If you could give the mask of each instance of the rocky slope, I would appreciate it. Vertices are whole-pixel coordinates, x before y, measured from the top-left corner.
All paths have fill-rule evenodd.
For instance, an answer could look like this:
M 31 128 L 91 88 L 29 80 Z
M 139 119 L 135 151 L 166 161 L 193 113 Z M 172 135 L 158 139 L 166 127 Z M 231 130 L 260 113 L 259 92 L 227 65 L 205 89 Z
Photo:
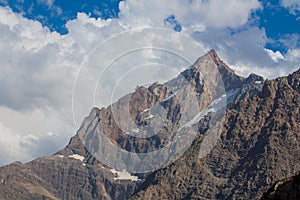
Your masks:
M 69 145 L 64 149 L 53 156 L 40 158 L 24 164 L 17 162 L 11 164 L 0 168 L 0 199 L 6 200 L 11 199 L 33 200 L 36 199 L 117 199 L 126 199 L 136 188 L 136 184 L 140 181 L 125 180 L 121 180 L 115 172 L 93 159 L 85 149 L 81 141 L 78 136 L 74 136 L 71 140 Z
M 132 93 L 125 96 L 107 108 L 93 108 L 89 115 L 83 122 L 80 128 L 67 147 L 52 156 L 40 158 L 24 164 L 17 162 L 0 168 L 0 199 L 166 199 L 259 199 L 264 191 L 276 181 L 292 175 L 299 171 L 300 118 L 299 114 L 300 100 L 300 71 L 296 72 L 290 76 L 264 82 L 262 78 L 252 73 L 248 78 L 238 77 L 217 55 L 213 50 L 197 60 L 194 65 L 182 72 L 178 77 L 163 84 L 155 83 L 148 87 L 139 87 Z M 164 148 L 170 140 L 175 141 L 167 148 L 168 152 L 180 150 L 180 157 L 176 154 L 154 154 L 149 157 L 141 157 L 142 153 L 151 152 Z M 102 145 L 108 143 L 132 153 L 139 153 L 137 157 L 127 154 L 122 154 L 114 149 Z M 160 163 L 176 161 L 160 170 Z M 158 169 L 154 172 L 146 173 L 148 169 Z M 189 138 L 190 130 L 196 130 Z M 224 101 L 224 92 L 228 95 Z M 144 173 L 127 173 L 139 171 Z M 137 139 L 140 135 L 146 137 Z M 178 131 L 181 135 L 177 136 Z

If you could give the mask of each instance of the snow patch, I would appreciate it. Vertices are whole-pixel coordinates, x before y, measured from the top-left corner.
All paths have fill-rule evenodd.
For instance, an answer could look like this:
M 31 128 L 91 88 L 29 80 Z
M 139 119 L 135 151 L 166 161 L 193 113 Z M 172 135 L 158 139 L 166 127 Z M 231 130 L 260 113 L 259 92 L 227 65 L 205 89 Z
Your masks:
M 144 118 L 145 120 L 154 118 L 154 115 L 150 114 L 149 116 Z
M 60 158 L 64 158 L 64 155 L 56 155 Z
M 255 81 L 256 84 L 262 84 L 262 81 Z
M 81 161 L 82 163 L 84 159 L 84 157 L 78 154 L 72 154 L 74 155 L 69 155 L 69 158 L 73 158 Z
M 136 128 L 131 130 L 135 133 L 139 133 L 140 129 Z
M 86 163 L 82 163 L 83 166 L 86 166 Z
M 175 96 L 178 92 L 179 91 L 175 91 L 174 93 L 167 97 L 162 100 L 162 102 L 166 101 L 170 99 Z
M 146 109 L 142 112 L 142 114 L 151 110 L 148 108 Z
M 186 127 L 190 127 L 193 125 L 197 123 L 210 112 L 215 112 L 226 106 L 231 103 L 232 103 L 236 96 L 239 91 L 239 89 L 234 89 L 236 90 L 231 90 L 222 95 L 221 97 L 213 101 L 212 102 L 207 108 L 203 110 L 199 113 L 191 120 L 179 129 L 181 129 Z
M 137 181 L 139 180 L 137 176 L 133 176 L 128 172 L 124 170 L 125 171 L 118 171 L 114 169 L 109 170 L 114 174 L 117 174 L 117 177 L 114 178 L 114 180 L 126 180 Z

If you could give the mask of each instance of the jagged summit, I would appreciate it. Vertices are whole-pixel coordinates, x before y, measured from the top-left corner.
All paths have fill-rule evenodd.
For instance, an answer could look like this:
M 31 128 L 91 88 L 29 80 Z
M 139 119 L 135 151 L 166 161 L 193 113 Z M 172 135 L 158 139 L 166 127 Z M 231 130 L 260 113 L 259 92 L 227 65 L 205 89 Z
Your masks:
M 216 51 L 213 49 L 212 49 L 206 53 L 206 54 L 202 56 L 198 59 L 196 61 L 193 66 L 199 66 L 198 62 L 199 63 L 203 62 L 203 60 L 207 62 L 211 62 L 216 64 L 218 67 L 220 71 L 226 70 L 231 73 L 234 73 L 234 70 L 232 69 L 225 63 L 223 61 L 218 55 Z M 222 69 L 223 67 L 224 69 Z
M 217 55 L 216 51 L 212 49 L 212 50 L 209 51 L 208 54 L 209 55 L 214 59 L 215 63 L 219 65 L 221 67 L 227 68 L 225 69 L 229 71 L 233 73 L 234 73 L 234 70 L 230 68 L 227 64 L 223 62 L 223 59 L 222 61 L 218 55 Z
M 229 91 L 230 90 L 241 86 L 244 79 L 244 77 L 242 77 L 234 73 L 235 72 L 220 59 L 215 51 L 216 50 L 210 50 L 209 52 L 202 56 L 197 59 L 192 66 L 182 72 L 181 74 L 186 80 L 194 82 L 206 82 L 207 86 L 216 84 L 212 81 L 215 80 L 222 79 L 224 85 L 225 91 Z M 175 85 L 178 85 L 178 81 L 173 81 Z

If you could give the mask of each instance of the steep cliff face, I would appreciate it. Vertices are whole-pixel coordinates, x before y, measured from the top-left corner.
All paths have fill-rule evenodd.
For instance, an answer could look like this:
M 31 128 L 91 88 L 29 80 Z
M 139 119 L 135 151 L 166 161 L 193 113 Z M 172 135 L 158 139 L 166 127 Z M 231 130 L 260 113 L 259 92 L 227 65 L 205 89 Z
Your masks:
M 299 160 L 300 128 L 299 106 L 300 107 L 299 71 L 289 76 L 264 82 L 263 78 L 253 74 L 246 78 L 238 76 L 218 57 L 214 50 L 196 60 L 194 65 L 182 72 L 178 77 L 163 84 L 155 83 L 148 87 L 137 87 L 134 92 L 125 96 L 106 108 L 93 108 L 82 124 L 76 135 L 70 141 L 66 148 L 49 157 L 40 158 L 24 164 L 18 162 L 0 168 L 0 199 L 117 199 L 200 199 L 257 199 L 275 181 L 294 174 L 300 170 Z M 165 147 L 170 140 L 174 141 L 167 152 L 182 150 L 180 156 L 169 154 L 154 154 L 148 157 L 139 156 L 132 160 L 132 154 L 121 155 L 117 150 L 102 145 L 107 143 L 131 153 L 141 153 L 154 152 Z M 179 144 L 186 144 L 190 137 L 184 137 L 191 132 L 189 128 L 196 130 L 189 145 L 185 148 Z M 170 164 L 159 170 L 160 162 L 170 162 Z M 139 170 L 144 173 L 128 173 Z M 154 173 L 146 169 L 157 169 Z M 211 123 L 211 119 L 215 119 L 215 124 Z M 214 148 L 208 146 L 204 144 L 212 144 Z M 222 134 L 215 136 L 216 131 Z M 204 154 L 206 147 L 210 149 Z M 181 137 L 176 137 L 179 131 Z M 224 118 L 217 118 L 224 114 Z M 130 167 L 126 168 L 126 162 Z
M 202 159 L 198 156 L 201 143 L 201 137 L 197 138 L 186 154 L 173 164 L 164 169 L 156 171 L 142 185 L 132 199 L 259 199 L 265 190 L 272 185 L 275 181 L 291 176 L 300 170 L 300 151 L 299 147 L 300 141 L 300 113 L 299 70 L 291 75 L 273 80 L 265 82 L 261 91 L 251 96 L 247 95 L 241 95 L 229 108 L 226 117 L 226 121 L 222 133 L 221 138 L 218 143 L 208 156 Z

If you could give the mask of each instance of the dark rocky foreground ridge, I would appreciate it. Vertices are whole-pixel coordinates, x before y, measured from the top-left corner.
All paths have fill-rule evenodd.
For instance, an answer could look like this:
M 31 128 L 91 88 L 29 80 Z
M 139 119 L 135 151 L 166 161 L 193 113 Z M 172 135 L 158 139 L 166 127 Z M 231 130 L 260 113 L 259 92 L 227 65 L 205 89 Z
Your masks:
M 149 118 L 144 115 L 144 111 L 156 104 L 162 104 L 167 111 L 165 128 L 156 136 L 150 140 L 136 140 L 123 133 L 113 116 L 112 106 L 100 109 L 94 108 L 84 121 L 79 131 L 70 141 L 66 148 L 49 157 L 39 158 L 27 163 L 16 162 L 0 168 L 0 199 L 153 199 L 260 199 L 263 195 L 276 181 L 291 177 L 300 171 L 300 69 L 289 76 L 265 81 L 259 76 L 252 74 L 247 78 L 240 77 L 224 63 L 220 59 L 214 51 L 210 52 L 196 61 L 194 65 L 182 72 L 178 77 L 163 84 L 154 83 L 149 88 L 138 87 L 135 92 L 120 99 L 115 105 L 123 105 L 129 97 L 130 109 L 130 117 L 139 125 L 149 124 Z M 225 92 L 235 91 L 233 98 L 227 105 L 224 121 L 221 127 L 221 135 L 212 151 L 204 157 L 199 156 L 202 142 L 207 135 L 220 130 L 213 129 L 207 130 L 207 118 L 202 118 L 192 126 L 197 126 L 198 133 L 194 141 L 179 159 L 170 165 L 152 172 L 141 174 L 133 174 L 117 172 L 99 162 L 86 148 L 95 141 L 100 140 L 96 130 L 102 131 L 115 144 L 128 151 L 141 152 L 147 152 L 163 147 L 167 141 L 173 138 L 176 131 L 182 115 L 181 110 L 190 105 L 179 105 L 179 100 L 184 100 L 188 95 L 195 92 L 200 109 L 207 107 L 219 94 L 219 88 Z M 209 74 L 215 73 L 214 66 L 220 73 L 217 80 L 204 79 Z M 291 188 L 290 186 L 273 188 L 276 194 Z M 175 91 L 183 87 L 182 94 L 177 94 L 177 98 L 171 96 Z M 85 147 L 81 142 L 84 137 Z M 272 199 L 270 195 L 264 198 Z M 188 86 L 184 85 L 187 80 Z
M 288 200 L 286 199 L 296 200 L 300 199 L 300 173 L 297 174 L 297 175 L 278 181 L 274 184 L 272 186 L 263 196 L 262 200 Z

